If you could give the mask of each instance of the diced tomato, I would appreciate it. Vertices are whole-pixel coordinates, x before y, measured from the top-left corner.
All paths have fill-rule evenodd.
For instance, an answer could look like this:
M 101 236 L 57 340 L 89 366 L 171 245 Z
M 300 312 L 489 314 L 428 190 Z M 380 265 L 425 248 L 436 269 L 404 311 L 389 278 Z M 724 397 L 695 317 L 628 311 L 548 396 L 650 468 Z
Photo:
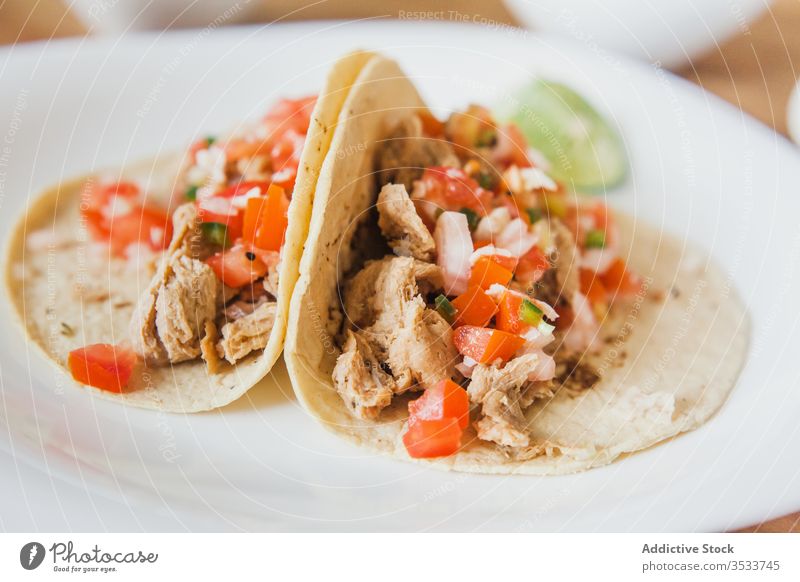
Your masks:
M 409 424 L 408 431 L 401 437 L 409 455 L 414 458 L 427 458 L 447 456 L 457 452 L 461 444 L 462 430 L 459 424 L 459 419 L 449 417 L 439 420 L 418 420 Z
M 409 422 L 412 423 L 421 420 L 441 420 L 447 418 L 456 418 L 461 429 L 467 428 L 469 421 L 469 400 L 466 390 L 451 380 L 445 379 L 426 389 L 422 396 L 409 403 Z
M 494 201 L 496 207 L 505 207 L 509 212 L 510 217 L 513 219 L 522 217 L 525 222 L 524 212 L 520 212 L 520 206 L 517 201 L 515 196 L 504 193 L 495 198 Z
M 485 216 L 491 209 L 491 201 L 493 197 L 493 193 L 480 187 L 477 182 L 460 169 L 437 166 L 426 168 L 421 178 L 424 188 L 425 200 L 445 210 L 458 211 L 467 208 L 475 212 L 481 216 Z
M 225 143 L 224 147 L 226 160 L 229 162 L 237 161 L 243 159 L 248 159 L 259 155 L 263 156 L 269 153 L 271 145 L 269 142 L 262 140 L 248 140 L 237 138 L 232 138 Z
M 642 286 L 641 278 L 629 272 L 623 260 L 618 257 L 611 265 L 600 277 L 603 285 L 612 296 L 618 294 L 623 296 L 627 296 L 635 294 L 639 292 Z
M 444 132 L 445 124 L 433 115 L 429 110 L 424 109 L 417 112 L 422 125 L 423 132 L 426 136 L 433 137 L 440 137 Z
M 93 344 L 71 351 L 68 356 L 68 364 L 72 377 L 78 382 L 111 392 L 121 393 L 127 386 L 137 360 L 136 354 L 129 348 L 107 344 Z
M 514 354 L 525 342 L 522 337 L 496 329 L 464 325 L 454 330 L 453 341 L 456 349 L 463 355 L 471 358 L 480 363 L 491 363 L 498 359 L 504 362 L 509 360 Z
M 586 269 L 580 269 L 579 275 L 580 281 L 580 290 L 587 298 L 592 305 L 603 305 L 607 304 L 607 291 L 601 279 L 593 271 Z
M 502 165 L 509 165 L 513 164 L 522 167 L 529 167 L 533 165 L 530 160 L 527 153 L 528 149 L 528 145 L 526 140 L 520 129 L 515 124 L 509 124 L 500 128 L 497 133 L 497 143 L 493 153 L 496 161 Z
M 515 257 L 511 256 L 499 255 L 491 255 L 489 258 L 496 263 L 502 267 L 510 271 L 515 271 L 518 265 L 519 259 Z
M 244 245 L 238 244 L 227 250 L 214 254 L 205 261 L 212 269 L 220 280 L 229 287 L 238 288 L 253 282 L 267 273 L 267 265 L 261 260 L 257 254 L 247 249 Z
M 305 135 L 309 129 L 311 115 L 317 99 L 318 98 L 314 95 L 293 100 L 291 99 L 283 99 L 277 102 L 267 113 L 264 118 L 265 125 L 270 133 L 273 140 L 286 131 L 292 129 Z
M 88 232 L 92 239 L 96 241 L 108 242 L 109 238 L 109 232 L 106 224 L 107 222 L 99 211 L 86 210 L 82 212 Z
M 466 292 L 452 300 L 452 305 L 458 310 L 455 323 L 456 326 L 467 325 L 482 327 L 488 324 L 491 319 L 497 311 L 497 304 L 484 291 L 480 286 L 473 285 L 468 288 Z
M 135 207 L 125 214 L 114 218 L 109 228 L 109 242 L 112 254 L 120 257 L 130 245 L 138 243 L 146 245 L 154 251 L 161 251 L 169 245 L 172 237 L 172 225 L 171 220 L 164 211 L 148 207 Z
M 506 290 L 502 296 L 499 305 L 499 312 L 496 321 L 496 327 L 503 331 L 514 334 L 523 334 L 531 327 L 521 319 L 521 309 L 523 301 L 526 298 L 521 294 Z
M 243 213 L 237 208 L 233 204 L 231 199 L 220 196 L 214 196 L 197 202 L 199 220 L 204 223 L 216 223 L 225 225 L 227 230 L 227 236 L 229 240 L 235 240 L 242 236 L 243 226 Z
M 472 267 L 469 282 L 470 286 L 477 286 L 483 289 L 487 289 L 494 284 L 499 284 L 506 287 L 513 277 L 513 271 L 506 268 L 500 264 L 492 257 L 485 256 L 478 259 Z
M 271 150 L 271 154 L 273 174 L 273 180 L 282 186 L 290 193 L 293 189 L 300 162 L 300 159 L 305 139 L 305 135 L 300 133 L 294 129 L 290 129 L 277 138 Z
M 84 186 L 81 195 L 81 208 L 83 212 L 100 212 L 111 204 L 114 197 L 120 196 L 129 200 L 135 199 L 142 193 L 139 187 L 135 182 L 123 181 L 106 184 L 98 184 L 89 180 Z
M 287 213 L 289 202 L 282 187 L 270 185 L 264 198 L 252 198 L 247 201 L 247 205 L 244 215 L 243 237 L 245 241 L 260 249 L 275 251 L 280 250 L 288 223 Z
M 550 267 L 549 261 L 542 250 L 537 246 L 533 246 L 527 253 L 520 258 L 515 274 L 517 280 L 532 283 L 541 279 L 544 274 Z
M 132 182 L 122 182 L 100 185 L 88 182 L 82 191 L 81 212 L 92 239 L 109 243 L 112 256 L 123 256 L 127 247 L 133 244 L 143 244 L 155 251 L 160 251 L 167 247 L 172 238 L 172 223 L 166 212 L 151 206 L 143 206 L 137 200 L 141 193 L 139 186 Z M 124 199 L 125 209 L 120 211 L 121 205 L 115 206 L 115 201 L 119 198 Z

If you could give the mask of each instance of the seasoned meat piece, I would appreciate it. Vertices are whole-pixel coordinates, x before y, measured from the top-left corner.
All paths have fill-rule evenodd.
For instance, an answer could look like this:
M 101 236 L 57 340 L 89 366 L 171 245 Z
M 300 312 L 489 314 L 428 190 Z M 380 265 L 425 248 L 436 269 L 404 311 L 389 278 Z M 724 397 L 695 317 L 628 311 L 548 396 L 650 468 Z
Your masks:
M 406 257 L 388 257 L 368 263 L 347 285 L 344 298 L 350 329 L 356 328 L 361 339 L 368 344 L 369 350 L 376 360 L 387 367 L 382 369 L 391 381 L 389 388 L 391 393 L 396 394 L 426 386 L 454 375 L 457 353 L 452 342 L 452 331 L 449 325 L 437 312 L 428 308 L 420 294 L 441 288 L 442 282 L 441 272 L 437 266 Z M 355 356 L 344 354 L 339 359 L 346 358 L 342 366 Z M 389 403 L 389 398 L 383 405 L 375 404 L 378 410 Z M 347 378 L 340 374 L 340 382 Z M 386 378 L 377 376 L 375 381 Z M 349 341 L 350 331 L 345 337 Z
M 555 249 L 551 254 L 550 259 L 553 268 L 546 271 L 544 277 L 536 284 L 534 292 L 537 298 L 553 306 L 570 304 L 575 292 L 580 290 L 578 257 L 575 239 L 571 231 L 558 218 L 552 218 L 550 224 L 551 234 L 553 238 Z
M 277 302 L 264 302 L 251 313 L 233 321 L 224 324 L 221 329 L 222 337 L 217 345 L 217 352 L 220 357 L 224 357 L 232 365 L 253 351 L 262 349 L 266 346 L 273 327 L 277 309 Z
M 416 209 L 405 188 L 402 184 L 387 184 L 382 189 L 379 195 L 377 204 L 379 215 L 378 225 L 381 231 L 396 254 L 400 256 L 410 256 L 420 260 L 430 262 L 434 260 L 436 248 L 433 237 L 417 213 Z
M 387 311 L 381 314 L 378 321 L 369 331 L 386 354 L 386 360 L 397 383 L 397 393 L 414 388 L 418 385 L 431 386 L 442 379 L 450 378 L 454 375 L 457 353 L 452 341 L 452 328 L 439 313 L 426 307 L 422 298 L 418 296 L 403 304 L 401 312 L 397 314 Z
M 159 288 L 155 304 L 156 314 L 155 322 L 157 335 L 167 354 L 169 361 L 173 363 L 189 360 L 200 356 L 200 339 L 205 333 L 206 322 L 214 319 L 216 308 L 216 298 L 219 290 L 218 281 L 212 269 L 204 263 L 184 255 L 179 255 L 169 260 L 170 275 Z
M 382 312 L 399 313 L 403 304 L 419 294 L 425 295 L 443 287 L 443 276 L 440 268 L 434 264 L 426 263 L 407 257 L 386 257 L 380 260 L 368 262 L 346 285 L 344 293 L 345 315 L 352 327 L 363 329 L 374 324 Z
M 201 352 L 201 356 L 207 365 L 207 369 L 210 374 L 215 374 L 219 369 L 221 362 L 220 358 L 216 350 L 216 343 L 218 339 L 218 331 L 214 321 L 207 321 L 205 328 L 205 334 L 200 343 Z
M 360 332 L 346 331 L 347 337 L 342 354 L 338 357 L 333 373 L 333 379 L 337 390 L 351 412 L 357 417 L 368 420 L 375 420 L 382 409 L 389 405 L 396 388 L 394 379 L 383 370 L 369 343 L 365 340 Z
M 200 338 L 204 333 L 206 322 L 213 319 L 221 290 L 221 286 L 213 272 L 202 260 L 208 253 L 200 235 L 195 204 L 189 203 L 179 207 L 173 215 L 174 235 L 165 257 L 145 292 L 140 298 L 130 324 L 130 330 L 133 348 L 149 363 L 158 365 L 190 359 L 200 356 Z
M 272 297 L 277 299 L 279 286 L 279 277 L 280 263 L 276 261 L 276 263 L 268 265 L 268 271 L 263 280 L 263 284 L 264 288 Z
M 378 179 L 380 185 L 390 183 L 403 184 L 407 191 L 411 191 L 413 182 L 421 176 L 425 168 L 433 166 L 439 166 L 460 167 L 460 163 L 450 143 L 440 139 L 430 138 L 423 136 L 421 120 L 416 116 L 412 116 L 400 123 L 391 133 L 387 139 L 378 150 L 377 161 L 377 166 L 379 170 Z
M 549 382 L 529 383 L 528 376 L 536 366 L 539 356 L 533 353 L 520 356 L 511 360 L 503 368 L 493 365 L 479 364 L 473 369 L 471 381 L 467 389 L 470 399 L 473 403 L 481 405 L 482 418 L 476 423 L 478 438 L 502 445 L 516 447 L 528 446 L 529 440 L 524 412 L 537 397 L 546 397 L 551 395 Z

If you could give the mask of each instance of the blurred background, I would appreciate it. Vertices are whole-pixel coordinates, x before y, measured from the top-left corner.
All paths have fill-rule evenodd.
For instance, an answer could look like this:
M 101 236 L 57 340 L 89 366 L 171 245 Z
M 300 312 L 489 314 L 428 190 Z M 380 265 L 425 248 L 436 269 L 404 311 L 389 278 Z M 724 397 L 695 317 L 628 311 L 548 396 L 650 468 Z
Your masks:
M 142 30 L 213 26 L 291 21 L 295 20 L 405 18 L 469 22 L 490 27 L 514 26 L 567 35 L 600 51 L 619 52 L 646 62 L 658 63 L 724 99 L 780 133 L 800 141 L 800 97 L 794 87 L 799 74 L 794 64 L 800 64 L 800 0 L 596 0 L 522 0 L 490 1 L 466 0 L 199 0 L 0 0 L 0 46 L 67 37 L 132 34 Z M 751 527 L 746 531 L 800 531 L 800 513 Z
M 7 44 L 89 34 L 124 34 L 139 30 L 208 25 L 233 6 L 237 15 L 225 19 L 226 26 L 244 23 L 321 19 L 402 18 L 410 13 L 423 12 L 426 19 L 469 21 L 489 26 L 508 25 L 566 34 L 603 50 L 616 51 L 661 64 L 738 106 L 780 133 L 800 139 L 800 103 L 788 114 L 790 98 L 798 73 L 794 63 L 800 63 L 800 0 L 655 0 L 645 3 L 632 0 L 521 0 L 491 1 L 463 0 L 255 0 L 0 0 L 0 44 Z

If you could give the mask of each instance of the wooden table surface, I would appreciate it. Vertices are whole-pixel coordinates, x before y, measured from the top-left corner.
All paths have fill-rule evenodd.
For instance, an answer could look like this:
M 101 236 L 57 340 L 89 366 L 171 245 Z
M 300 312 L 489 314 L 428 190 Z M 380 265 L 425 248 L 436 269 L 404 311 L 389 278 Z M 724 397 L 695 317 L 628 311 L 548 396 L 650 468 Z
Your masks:
M 734 104 L 782 134 L 786 134 L 786 104 L 796 78 L 800 75 L 800 0 L 774 0 L 770 10 L 736 36 L 676 72 Z M 324 2 L 289 0 L 262 0 L 260 19 L 264 21 L 334 18 L 396 17 L 400 10 L 431 10 L 436 8 L 456 9 L 465 14 L 476 14 L 509 24 L 519 24 L 500 2 L 476 0 L 381 0 L 373 3 L 360 0 L 343 0 Z M 0 44 L 5 44 L 86 34 L 85 28 L 69 11 L 62 0 L 0 0 Z M 741 530 L 749 532 L 800 532 L 800 512 Z

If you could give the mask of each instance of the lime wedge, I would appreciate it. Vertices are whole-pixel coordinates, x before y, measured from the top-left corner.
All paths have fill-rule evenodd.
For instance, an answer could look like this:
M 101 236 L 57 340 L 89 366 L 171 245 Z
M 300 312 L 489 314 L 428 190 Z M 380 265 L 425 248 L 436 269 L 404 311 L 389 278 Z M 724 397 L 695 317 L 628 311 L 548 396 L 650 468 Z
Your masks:
M 625 179 L 628 169 L 628 161 L 620 136 L 607 120 L 581 96 L 564 84 L 543 80 L 535 80 L 517 93 L 517 101 L 513 107 L 498 111 L 498 117 L 517 124 L 525 136 L 530 146 L 540 151 L 550 163 L 549 173 L 555 178 L 576 190 L 604 191 L 618 185 Z

